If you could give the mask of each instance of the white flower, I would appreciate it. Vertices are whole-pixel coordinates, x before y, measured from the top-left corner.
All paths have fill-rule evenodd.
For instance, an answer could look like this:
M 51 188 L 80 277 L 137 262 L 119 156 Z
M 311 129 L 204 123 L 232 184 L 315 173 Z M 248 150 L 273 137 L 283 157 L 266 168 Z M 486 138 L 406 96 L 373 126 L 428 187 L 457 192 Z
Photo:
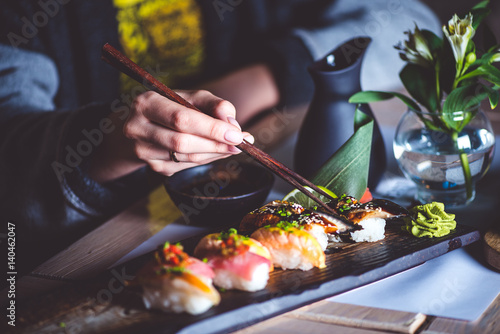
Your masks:
M 431 53 L 430 49 L 425 38 L 419 29 L 417 25 L 415 25 L 415 30 L 412 34 L 410 30 L 404 33 L 408 35 L 408 40 L 395 46 L 395 48 L 401 51 L 400 56 L 403 60 L 420 65 L 426 67 L 432 66 L 433 62 L 433 57 Z
M 475 29 L 472 27 L 472 23 L 473 17 L 470 13 L 465 16 L 465 18 L 461 19 L 455 14 L 452 18 L 448 23 L 448 26 L 443 26 L 443 31 L 451 45 L 455 58 L 457 63 L 461 68 L 466 54 L 467 46 L 469 42 L 473 37 L 475 33 Z
M 498 53 L 495 53 L 491 59 L 491 62 L 499 62 L 500 60 L 500 49 L 496 52 Z

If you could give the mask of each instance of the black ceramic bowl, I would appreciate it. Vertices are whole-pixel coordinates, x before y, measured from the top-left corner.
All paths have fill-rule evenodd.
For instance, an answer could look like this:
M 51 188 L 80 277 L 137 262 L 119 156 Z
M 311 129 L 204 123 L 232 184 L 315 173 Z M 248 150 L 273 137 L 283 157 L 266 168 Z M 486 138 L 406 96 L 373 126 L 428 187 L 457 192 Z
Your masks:
M 186 223 L 199 226 L 222 227 L 237 226 L 244 215 L 263 204 L 269 193 L 274 181 L 274 175 L 265 168 L 253 163 L 240 161 L 234 158 L 221 160 L 205 165 L 195 167 L 181 171 L 170 177 L 165 178 L 164 183 L 167 192 L 173 201 L 183 214 Z

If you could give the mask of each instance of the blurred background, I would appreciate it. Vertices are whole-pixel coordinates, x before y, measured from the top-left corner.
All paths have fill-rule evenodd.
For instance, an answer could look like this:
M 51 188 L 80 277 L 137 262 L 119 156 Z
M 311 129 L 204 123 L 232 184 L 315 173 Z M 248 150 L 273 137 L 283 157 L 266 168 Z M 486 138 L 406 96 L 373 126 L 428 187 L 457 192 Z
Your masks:
M 462 0 L 448 0 L 444 1 L 436 0 L 421 0 L 426 4 L 435 11 L 443 23 L 449 20 L 454 13 L 464 14 L 469 10 L 472 4 L 479 2 L 480 1 Z M 500 1 L 496 0 L 490 0 L 490 6 L 493 12 L 488 18 L 488 23 L 498 37 L 500 34 L 500 22 L 499 18 L 500 14 Z

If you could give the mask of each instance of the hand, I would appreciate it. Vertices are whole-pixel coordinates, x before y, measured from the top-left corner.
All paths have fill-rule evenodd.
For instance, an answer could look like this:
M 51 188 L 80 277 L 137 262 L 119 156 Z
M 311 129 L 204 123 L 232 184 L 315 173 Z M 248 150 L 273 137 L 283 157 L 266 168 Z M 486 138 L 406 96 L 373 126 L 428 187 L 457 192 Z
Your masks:
M 197 165 L 206 163 L 241 152 L 234 146 L 241 143 L 245 135 L 250 138 L 249 134 L 243 133 L 235 119 L 235 109 L 231 103 L 215 96 L 206 90 L 178 92 L 181 96 L 206 113 L 206 114 L 187 108 L 169 100 L 153 92 L 148 92 L 141 95 L 134 101 L 133 111 L 124 126 L 124 133 L 126 137 L 134 141 L 134 151 L 136 156 L 149 164 L 154 171 L 168 176 L 180 170 Z M 170 151 L 174 151 L 179 162 L 171 161 Z
M 91 176 L 98 182 L 105 182 L 122 176 L 142 166 L 147 163 L 154 171 L 168 176 L 187 168 L 217 160 L 240 152 L 234 145 L 240 144 L 244 138 L 253 143 L 253 137 L 246 132 L 242 132 L 235 118 L 235 108 L 231 103 L 215 96 L 207 91 L 178 91 L 177 93 L 205 113 L 185 107 L 153 92 L 147 92 L 137 97 L 134 101 L 129 115 L 123 126 L 123 136 L 114 139 L 122 144 L 116 142 L 111 146 L 98 152 L 107 166 L 96 168 L 99 159 L 93 159 Z M 170 151 L 174 152 L 179 162 L 171 161 Z M 116 147 L 123 147 L 118 152 Z
M 243 125 L 257 114 L 278 104 L 280 98 L 279 91 L 271 70 L 265 64 L 258 64 L 239 69 L 213 81 L 205 83 L 201 87 L 208 90 L 218 96 L 230 101 L 235 106 L 238 111 L 236 118 Z

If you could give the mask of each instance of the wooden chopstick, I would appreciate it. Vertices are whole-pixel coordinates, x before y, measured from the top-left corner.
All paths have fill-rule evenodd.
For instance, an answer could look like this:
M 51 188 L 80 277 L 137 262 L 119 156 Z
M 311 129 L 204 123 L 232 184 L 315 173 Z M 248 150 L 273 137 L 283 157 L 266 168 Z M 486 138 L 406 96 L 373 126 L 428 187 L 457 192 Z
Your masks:
M 102 59 L 106 62 L 125 74 L 142 84 L 149 89 L 167 98 L 184 106 L 201 112 L 198 108 L 194 106 L 165 85 L 158 80 L 111 45 L 107 43 L 102 47 Z M 303 185 L 307 186 L 328 199 L 335 200 L 327 193 L 306 179 L 279 162 L 244 139 L 242 143 L 236 146 L 242 151 L 248 155 L 299 190 L 314 201 L 325 210 L 337 216 L 336 212 L 312 193 L 306 189 Z

